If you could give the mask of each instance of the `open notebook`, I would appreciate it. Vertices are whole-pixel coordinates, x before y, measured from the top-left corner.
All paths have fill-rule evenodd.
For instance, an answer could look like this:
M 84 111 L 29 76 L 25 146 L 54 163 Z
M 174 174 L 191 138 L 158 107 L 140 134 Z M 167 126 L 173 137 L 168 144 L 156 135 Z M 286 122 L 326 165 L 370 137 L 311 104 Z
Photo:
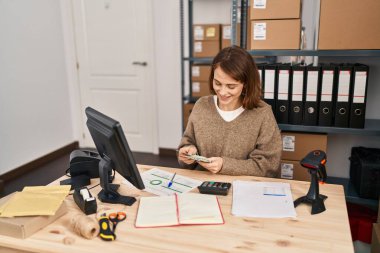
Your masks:
M 224 224 L 223 216 L 216 196 L 212 195 L 199 194 L 195 193 L 185 193 L 185 194 L 155 197 L 141 197 L 135 225 L 137 227 L 160 227 L 167 226 L 190 225 L 222 224 Z

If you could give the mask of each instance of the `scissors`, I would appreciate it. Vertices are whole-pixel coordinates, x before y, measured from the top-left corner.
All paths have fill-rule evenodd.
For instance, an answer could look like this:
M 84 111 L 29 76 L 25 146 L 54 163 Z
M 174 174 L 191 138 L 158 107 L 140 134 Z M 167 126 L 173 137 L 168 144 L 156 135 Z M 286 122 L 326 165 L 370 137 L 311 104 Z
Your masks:
M 116 227 L 118 223 L 125 220 L 126 218 L 126 213 L 124 212 L 116 212 L 118 213 L 114 212 L 116 213 L 111 213 L 109 214 L 108 219 L 112 222 L 113 226 L 113 232 L 115 232 Z

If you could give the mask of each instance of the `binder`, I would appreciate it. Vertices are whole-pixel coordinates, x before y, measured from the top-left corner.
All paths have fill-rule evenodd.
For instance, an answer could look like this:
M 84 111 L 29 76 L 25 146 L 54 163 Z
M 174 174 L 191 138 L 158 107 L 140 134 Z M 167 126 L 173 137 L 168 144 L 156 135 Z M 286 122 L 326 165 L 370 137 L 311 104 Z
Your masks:
M 368 76 L 369 72 L 369 66 L 362 64 L 355 64 L 353 68 L 352 77 L 352 97 L 351 95 L 350 100 L 351 108 L 350 113 L 349 128 L 364 128 L 365 120 L 365 114 L 367 95 Z
M 265 73 L 264 68 L 266 64 L 267 63 L 260 63 L 256 64 L 258 70 L 260 82 L 261 91 L 263 92 L 264 91 L 264 87 L 263 83 L 264 85 Z
M 303 103 L 304 84 L 305 72 L 305 66 L 300 65 L 296 65 L 292 67 L 292 74 L 293 72 L 292 78 L 291 91 L 290 100 L 289 123 L 292 124 L 298 124 L 296 125 L 302 124 L 302 116 L 304 108 Z
M 333 99 L 335 91 L 334 88 L 336 67 L 332 65 L 323 64 L 321 67 L 321 76 L 320 88 L 318 94 L 319 107 L 318 120 L 318 126 L 332 126 L 333 119 L 333 115 L 334 103 Z
M 316 66 L 308 65 L 306 69 L 304 101 L 305 101 L 303 115 L 303 125 L 317 126 L 318 122 L 318 110 L 319 106 L 318 101 L 318 93 L 320 82 L 320 66 Z
M 283 64 L 278 66 L 278 79 L 277 84 L 276 107 L 276 114 L 275 114 L 277 121 L 277 123 L 282 124 L 288 124 L 289 122 L 289 96 L 291 80 L 291 73 L 292 73 L 290 64 Z
M 350 97 L 350 93 L 352 78 L 352 74 L 353 66 L 350 64 L 343 64 L 338 66 L 336 85 L 337 83 L 336 103 L 335 108 L 334 127 L 348 127 L 349 125 L 350 101 L 349 102 Z
M 265 66 L 264 67 L 264 84 L 263 82 L 264 88 L 264 101 L 270 105 L 275 116 L 275 108 L 276 102 L 275 98 L 276 90 L 276 84 L 278 76 L 277 65 L 275 64 L 269 64 Z

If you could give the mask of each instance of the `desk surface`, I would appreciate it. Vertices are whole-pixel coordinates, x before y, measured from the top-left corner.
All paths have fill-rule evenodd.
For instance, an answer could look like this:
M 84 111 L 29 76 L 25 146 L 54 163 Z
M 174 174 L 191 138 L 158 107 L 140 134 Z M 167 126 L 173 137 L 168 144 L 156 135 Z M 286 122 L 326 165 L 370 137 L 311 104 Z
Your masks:
M 112 209 L 118 210 L 122 209 L 127 212 L 127 220 L 119 224 L 116 232 L 118 240 L 111 242 L 102 241 L 98 236 L 90 241 L 78 236 L 67 227 L 70 216 L 79 211 L 71 195 L 66 200 L 69 207 L 69 212 L 58 220 L 26 239 L 18 239 L 4 236 L 0 236 L 0 245 L 4 247 L 16 249 L 20 251 L 43 252 L 85 252 L 92 253 L 104 250 L 108 252 L 208 252 L 290 252 L 354 252 L 345 202 L 343 187 L 339 185 L 324 184 L 320 186 L 320 192 L 329 197 L 325 202 L 327 210 L 321 214 L 315 215 L 310 215 L 310 206 L 302 205 L 296 208 L 297 219 L 285 218 L 278 219 L 260 218 L 244 218 L 231 215 L 232 191 L 226 196 L 218 196 L 225 221 L 225 225 L 184 226 L 157 228 L 135 228 L 134 224 L 139 203 L 129 206 L 104 204 L 98 201 L 98 210 L 112 206 Z M 158 167 L 164 170 L 177 172 L 177 174 L 203 180 L 223 181 L 230 182 L 235 179 L 251 181 L 263 181 L 290 182 L 294 199 L 306 194 L 310 183 L 305 182 L 247 176 L 235 177 L 220 175 L 215 175 L 205 172 Z M 122 194 L 136 196 L 148 196 L 152 194 L 122 185 L 118 191 Z M 73 238 L 75 243 L 66 246 L 62 241 L 68 237 Z M 157 166 L 138 165 L 141 172 Z M 94 196 L 99 191 L 100 186 L 90 190 Z M 120 182 L 123 178 L 116 176 L 115 183 Z M 58 235 L 50 231 L 61 231 Z M 58 184 L 58 179 L 52 184 Z M 91 181 L 96 184 L 98 180 Z

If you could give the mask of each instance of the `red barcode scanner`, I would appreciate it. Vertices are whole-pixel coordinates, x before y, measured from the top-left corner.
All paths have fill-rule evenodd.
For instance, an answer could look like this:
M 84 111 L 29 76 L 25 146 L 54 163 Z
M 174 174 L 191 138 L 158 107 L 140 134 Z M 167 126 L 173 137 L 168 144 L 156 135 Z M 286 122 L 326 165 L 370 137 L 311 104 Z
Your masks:
M 319 186 L 318 181 L 325 182 L 327 177 L 326 168 L 325 169 L 326 159 L 326 152 L 319 150 L 315 150 L 310 152 L 307 156 L 302 159 L 300 163 L 303 167 L 307 168 L 311 176 L 311 181 L 309 190 L 306 196 L 301 197 L 294 201 L 294 206 L 296 207 L 302 203 L 311 204 L 312 208 L 311 210 L 311 214 L 317 214 L 322 212 L 326 210 L 324 203 L 324 201 L 328 197 L 319 193 Z

